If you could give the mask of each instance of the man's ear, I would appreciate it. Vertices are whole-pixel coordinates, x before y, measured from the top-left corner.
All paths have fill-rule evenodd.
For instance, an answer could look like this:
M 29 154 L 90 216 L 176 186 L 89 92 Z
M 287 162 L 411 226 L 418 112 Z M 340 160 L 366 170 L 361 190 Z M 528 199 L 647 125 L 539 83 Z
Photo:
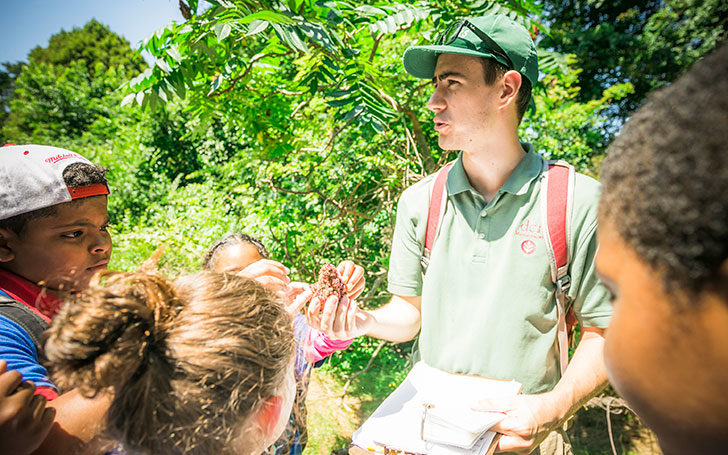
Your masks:
M 283 396 L 277 395 L 266 399 L 259 407 L 255 419 L 259 427 L 263 432 L 264 441 L 274 443 L 277 436 L 274 433 L 281 417 L 283 402 Z
M 4 228 L 0 228 L 0 262 L 9 262 L 15 259 L 15 253 L 12 248 L 11 245 L 18 240 L 18 235 L 11 230 Z
M 521 74 L 514 70 L 510 70 L 505 73 L 501 79 L 501 84 L 502 90 L 500 96 L 500 101 L 499 106 L 502 108 L 512 105 L 516 106 L 517 96 L 522 83 L 522 78 Z

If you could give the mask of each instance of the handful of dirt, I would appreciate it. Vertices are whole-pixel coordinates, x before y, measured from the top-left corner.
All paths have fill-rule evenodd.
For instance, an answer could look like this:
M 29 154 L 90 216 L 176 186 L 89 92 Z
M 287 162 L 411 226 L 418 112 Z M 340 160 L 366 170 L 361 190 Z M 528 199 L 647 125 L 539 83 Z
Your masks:
M 311 286 L 313 293 L 313 297 L 317 297 L 321 299 L 322 303 L 326 301 L 331 295 L 336 295 L 338 299 L 340 299 L 347 294 L 346 285 L 341 279 L 335 266 L 330 263 L 326 263 L 320 269 L 318 281 Z

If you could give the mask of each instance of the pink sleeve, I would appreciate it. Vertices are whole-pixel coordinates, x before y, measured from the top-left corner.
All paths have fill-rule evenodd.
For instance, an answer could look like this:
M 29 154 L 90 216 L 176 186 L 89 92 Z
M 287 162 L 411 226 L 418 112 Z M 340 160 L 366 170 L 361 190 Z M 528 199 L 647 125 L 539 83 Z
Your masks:
M 348 348 L 354 339 L 344 340 L 332 340 L 321 332 L 315 329 L 311 329 L 304 343 L 303 348 L 306 360 L 310 363 L 315 363 L 327 357 L 334 352 Z
M 53 388 L 44 386 L 38 386 L 36 389 L 35 394 L 38 395 L 43 395 L 46 399 L 47 401 L 51 401 L 58 397 L 58 393 Z

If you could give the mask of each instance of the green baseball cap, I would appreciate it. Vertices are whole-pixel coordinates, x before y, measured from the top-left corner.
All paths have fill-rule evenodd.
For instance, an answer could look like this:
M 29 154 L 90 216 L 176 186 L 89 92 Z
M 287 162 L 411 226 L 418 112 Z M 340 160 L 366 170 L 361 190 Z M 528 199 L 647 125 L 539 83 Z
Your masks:
M 410 47 L 405 52 L 403 58 L 404 69 L 412 76 L 423 79 L 433 78 L 438 56 L 443 53 L 462 54 L 494 59 L 509 68 L 517 71 L 527 78 L 533 88 L 538 79 L 538 59 L 535 45 L 528 31 L 521 25 L 504 15 L 489 15 L 460 21 L 453 24 L 443 35 L 436 45 Z

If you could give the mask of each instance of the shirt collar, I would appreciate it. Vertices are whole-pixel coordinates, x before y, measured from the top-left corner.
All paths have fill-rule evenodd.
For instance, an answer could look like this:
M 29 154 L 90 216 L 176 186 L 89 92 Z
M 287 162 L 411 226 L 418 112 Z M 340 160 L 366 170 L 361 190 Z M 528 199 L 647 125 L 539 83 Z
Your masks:
M 531 182 L 541 174 L 543 166 L 543 159 L 533 149 L 533 145 L 526 143 L 520 143 L 527 153 L 515 169 L 501 189 L 502 192 L 506 192 L 517 195 L 521 195 L 526 193 Z M 477 192 L 472 186 L 469 181 L 463 166 L 462 157 L 462 152 L 460 152 L 448 175 L 447 186 L 448 194 L 454 195 L 466 191 Z
M 0 268 L 0 289 L 6 293 L 10 297 L 27 306 L 36 313 L 42 316 L 48 322 L 58 311 L 63 302 L 59 299 L 47 293 L 46 290 L 20 276 L 6 270 Z

